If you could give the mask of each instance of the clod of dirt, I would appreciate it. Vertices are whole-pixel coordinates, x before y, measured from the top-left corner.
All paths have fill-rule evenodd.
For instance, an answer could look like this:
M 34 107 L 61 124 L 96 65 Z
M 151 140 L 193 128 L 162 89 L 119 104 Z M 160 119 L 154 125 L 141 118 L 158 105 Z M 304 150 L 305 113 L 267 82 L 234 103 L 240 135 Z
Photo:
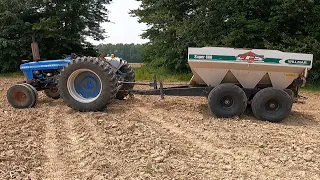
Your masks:
M 312 155 L 308 154 L 304 155 L 303 154 L 303 159 L 308 162 L 312 161 Z
M 164 161 L 164 157 L 163 156 L 159 156 L 153 159 L 158 163 L 163 162 Z
M 38 178 L 38 176 L 36 172 L 34 171 L 33 171 L 29 173 L 28 178 L 28 179 L 33 180 L 37 180 L 41 178 Z
M 101 175 L 97 175 L 93 177 L 92 180 L 104 180 L 105 178 L 105 177 Z

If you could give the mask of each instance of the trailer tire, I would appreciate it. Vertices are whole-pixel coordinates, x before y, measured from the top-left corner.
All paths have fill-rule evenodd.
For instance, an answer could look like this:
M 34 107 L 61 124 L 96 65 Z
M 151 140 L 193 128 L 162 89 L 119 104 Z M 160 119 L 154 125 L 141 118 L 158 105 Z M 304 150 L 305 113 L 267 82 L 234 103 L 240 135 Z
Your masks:
M 36 102 L 36 96 L 32 89 L 27 85 L 25 84 L 16 84 L 14 85 L 8 89 L 7 94 L 7 99 L 11 106 L 18 109 L 31 108 L 35 106 Z
M 244 91 L 239 87 L 233 84 L 222 84 L 217 86 L 209 93 L 208 100 L 208 104 L 210 112 L 214 115 L 220 118 L 228 118 L 236 116 L 243 114 L 246 109 L 248 100 L 246 95 Z
M 260 90 L 254 97 L 251 104 L 253 113 L 258 119 L 275 123 L 277 123 L 281 121 L 287 117 L 290 113 L 292 108 L 293 103 L 292 99 L 288 93 L 283 90 L 279 89 L 271 88 L 267 88 Z
M 60 98 L 60 94 L 58 89 L 56 88 L 51 88 L 49 89 L 45 89 L 44 92 L 45 95 L 50 98 L 55 99 L 55 100 Z
M 120 70 L 122 73 L 126 73 L 127 75 L 125 79 L 123 80 L 126 82 L 135 82 L 135 74 L 132 67 L 131 66 L 127 61 L 124 61 L 124 63 Z M 134 88 L 134 84 L 123 84 L 123 85 L 120 90 L 116 95 L 116 98 L 120 100 L 122 100 L 129 94 L 126 91 L 131 90 Z M 124 91 L 120 91 L 122 90 L 126 90 Z
M 58 88 L 60 93 L 61 98 L 66 102 L 68 106 L 74 109 L 82 112 L 95 111 L 103 111 L 107 106 L 115 97 L 117 89 L 117 81 L 116 76 L 112 69 L 108 63 L 98 58 L 92 57 L 79 57 L 72 60 L 61 72 L 58 84 Z

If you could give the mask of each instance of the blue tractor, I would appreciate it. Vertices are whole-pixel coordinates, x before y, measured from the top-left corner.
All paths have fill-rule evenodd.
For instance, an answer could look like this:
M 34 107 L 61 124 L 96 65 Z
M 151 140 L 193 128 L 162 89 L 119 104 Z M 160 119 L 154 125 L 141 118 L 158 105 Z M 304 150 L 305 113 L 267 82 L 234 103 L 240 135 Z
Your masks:
M 15 84 L 7 91 L 7 98 L 9 103 L 15 108 L 30 108 L 36 106 L 38 99 L 38 91 L 43 91 L 49 97 L 55 99 L 62 98 L 70 108 L 80 111 L 99 111 L 105 109 L 110 102 L 111 101 L 116 98 L 121 100 L 129 95 L 129 91 L 133 89 L 134 83 L 123 83 L 126 82 L 135 82 L 135 75 L 133 70 L 126 60 L 112 56 L 110 57 L 68 57 L 64 59 L 54 60 L 36 61 L 30 62 L 25 60 L 20 66 L 21 71 L 25 74 L 26 80 Z

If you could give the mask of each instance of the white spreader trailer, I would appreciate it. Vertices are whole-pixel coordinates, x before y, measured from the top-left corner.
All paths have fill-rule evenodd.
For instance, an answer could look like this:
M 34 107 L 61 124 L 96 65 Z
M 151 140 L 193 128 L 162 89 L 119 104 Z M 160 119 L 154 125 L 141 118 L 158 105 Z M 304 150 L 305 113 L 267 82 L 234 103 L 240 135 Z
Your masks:
M 279 122 L 285 118 L 290 114 L 293 102 L 298 98 L 298 88 L 305 85 L 308 71 L 312 68 L 313 54 L 288 53 L 275 50 L 253 49 L 220 48 L 216 47 L 205 47 L 203 48 L 189 48 L 188 53 L 188 61 L 194 75 L 190 81 L 190 85 L 195 86 L 205 85 L 210 87 L 214 87 L 208 95 L 208 105 L 212 113 L 220 117 L 230 117 L 240 115 L 244 112 L 248 104 L 250 104 L 254 115 L 259 119 L 275 122 Z
M 157 94 L 179 96 L 203 96 L 208 98 L 208 104 L 210 112 L 217 117 L 228 118 L 242 115 L 247 107 L 251 107 L 254 115 L 259 119 L 274 122 L 280 122 L 290 114 L 293 104 L 298 98 L 299 87 L 305 86 L 308 71 L 312 68 L 313 56 L 312 54 L 291 53 L 283 52 L 276 50 L 252 49 L 220 48 L 221 47 L 205 47 L 201 48 L 188 48 L 188 62 L 193 73 L 193 76 L 188 86 L 175 87 L 169 88 L 162 88 L 162 83 L 159 90 L 155 87 L 156 90 L 150 91 L 134 91 L 135 93 L 153 95 Z

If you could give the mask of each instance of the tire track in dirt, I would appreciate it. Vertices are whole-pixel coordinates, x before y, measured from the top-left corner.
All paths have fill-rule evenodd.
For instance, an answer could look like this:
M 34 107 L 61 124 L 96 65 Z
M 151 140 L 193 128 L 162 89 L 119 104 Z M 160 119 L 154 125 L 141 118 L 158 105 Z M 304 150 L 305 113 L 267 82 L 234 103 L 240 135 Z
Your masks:
M 112 169 L 116 172 L 113 174 L 109 174 L 107 175 L 112 177 L 110 178 L 113 178 L 118 175 L 120 170 L 120 166 L 125 164 L 121 159 L 121 157 L 117 154 L 106 148 L 107 145 L 106 140 L 107 139 L 106 134 L 99 129 L 92 121 L 94 119 L 81 119 L 83 120 L 81 124 L 82 126 L 85 130 L 90 136 L 92 141 L 92 145 L 97 149 L 94 150 L 97 150 L 100 157 L 100 162 L 96 163 L 100 166 L 106 165 L 106 161 L 108 167 L 113 167 Z
M 106 176 L 106 178 L 111 178 L 117 175 L 118 173 L 115 170 L 117 166 L 119 159 L 116 154 L 111 153 L 105 149 L 106 144 L 104 140 L 105 135 L 99 130 L 95 126 L 95 125 L 89 121 L 93 119 L 87 119 L 77 116 L 73 116 L 65 119 L 62 127 L 65 135 L 69 142 L 69 146 L 64 148 L 65 152 L 65 157 L 68 161 L 71 176 L 82 179 L 87 179 L 100 178 Z M 111 172 L 115 172 L 117 173 L 111 174 L 107 173 Z
M 88 145 L 92 145 L 88 133 L 84 132 L 76 121 L 77 118 L 57 116 L 55 121 L 51 112 L 49 113 L 50 117 L 47 122 L 47 129 L 45 145 L 45 151 L 49 161 L 45 168 L 48 173 L 47 178 L 50 179 L 74 179 L 86 177 L 92 175 L 89 165 L 92 164 L 95 158 L 93 156 L 93 152 Z
M 89 146 L 93 144 L 92 143 L 88 134 L 82 130 L 80 126 L 80 129 L 79 126 L 75 121 L 76 118 L 68 118 L 65 122 L 64 126 L 65 130 L 66 133 L 67 131 L 66 137 L 69 139 L 70 145 L 66 151 L 67 151 L 66 157 L 70 163 L 71 175 L 83 178 L 83 176 L 88 176 L 88 173 L 92 174 L 89 172 L 90 168 L 90 164 L 92 164 L 94 160 L 93 153 Z
M 63 157 L 60 156 L 59 151 L 59 145 L 57 137 L 57 128 L 55 124 L 54 114 L 50 112 L 49 114 L 49 118 L 45 119 L 46 130 L 45 135 L 44 150 L 45 154 L 49 161 L 45 163 L 45 168 L 46 178 L 49 179 L 62 179 L 67 175 L 64 173 L 68 172 L 67 167 L 63 161 Z
M 221 154 L 228 155 L 232 156 L 236 154 L 250 154 L 257 157 L 260 154 L 256 151 L 243 147 L 243 146 L 232 149 L 230 149 L 223 147 L 227 144 L 218 144 L 214 145 L 213 143 L 221 143 L 221 141 L 218 137 L 211 134 L 207 132 L 203 132 L 200 128 L 195 128 L 195 126 L 181 127 L 179 121 L 179 128 L 173 123 L 167 121 L 166 117 L 170 117 L 169 113 L 162 109 L 156 109 L 163 116 L 159 116 L 159 114 L 155 114 L 154 112 L 149 110 L 145 107 L 152 107 L 152 105 L 145 103 L 144 107 L 145 108 L 137 107 L 137 109 L 143 114 L 147 117 L 154 122 L 161 124 L 162 127 L 168 130 L 173 133 L 186 138 L 187 140 L 201 149 L 205 151 L 217 154 Z M 171 115 L 171 119 L 177 119 L 177 117 L 172 117 Z
M 142 114 L 149 119 L 154 122 L 161 125 L 163 128 L 167 129 L 172 133 L 185 137 L 188 141 L 195 145 L 199 148 L 205 151 L 216 153 L 220 153 L 232 155 L 233 154 L 232 151 L 231 151 L 227 149 L 222 150 L 217 148 L 210 143 L 209 143 L 198 138 L 196 136 L 189 133 L 177 127 L 173 124 L 167 122 L 163 120 L 155 115 L 153 115 L 153 113 L 145 108 L 139 107 L 135 108 Z

